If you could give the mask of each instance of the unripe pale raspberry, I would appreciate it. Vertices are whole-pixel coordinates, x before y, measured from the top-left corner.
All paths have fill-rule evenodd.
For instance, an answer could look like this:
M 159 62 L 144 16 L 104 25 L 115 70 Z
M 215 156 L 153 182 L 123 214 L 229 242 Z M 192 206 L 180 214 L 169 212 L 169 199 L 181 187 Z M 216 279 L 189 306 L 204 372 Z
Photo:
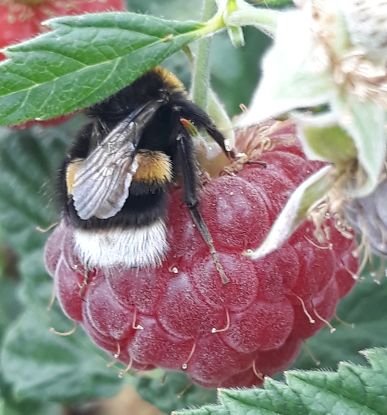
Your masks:
M 287 367 L 295 358 L 303 341 L 325 325 L 334 314 L 337 302 L 353 286 L 358 261 L 353 257 L 354 241 L 345 238 L 331 226 L 330 250 L 328 245 L 320 248 L 313 240 L 311 223 L 304 224 L 281 249 L 259 261 L 253 261 L 240 254 L 245 250 L 259 245 L 291 193 L 319 164 L 306 161 L 297 143 L 272 137 L 270 150 L 264 151 L 258 160 L 267 166 L 257 163 L 246 164 L 233 174 L 225 174 L 209 181 L 201 191 L 200 209 L 213 238 L 221 262 L 230 282 L 222 283 L 206 244 L 193 224 L 187 208 L 182 201 L 181 189 L 173 189 L 170 194 L 168 225 L 169 252 L 161 267 L 154 269 L 94 269 L 86 273 L 74 250 L 73 229 L 62 221 L 47 241 L 45 256 L 47 269 L 54 278 L 58 300 L 67 316 L 80 324 L 96 344 L 133 369 L 150 369 L 155 367 L 186 372 L 194 382 L 206 387 L 230 386 L 247 386 L 261 383 L 265 375 L 271 375 Z M 250 132 L 239 134 L 239 141 L 245 139 L 243 148 L 256 139 L 257 131 L 253 130 L 253 139 L 247 137 Z M 291 130 L 282 133 L 288 136 Z
M 346 21 L 351 41 L 354 45 L 361 48 L 365 54 L 378 60 L 385 61 L 387 50 L 387 2 L 384 0 L 340 0 L 341 10 Z
M 369 195 L 365 197 L 355 199 L 349 202 L 346 207 L 346 216 L 353 228 L 361 235 L 365 238 L 365 242 L 369 245 L 372 251 L 377 255 L 387 256 L 387 215 L 385 207 L 387 198 L 387 180 L 385 177 L 373 192 Z

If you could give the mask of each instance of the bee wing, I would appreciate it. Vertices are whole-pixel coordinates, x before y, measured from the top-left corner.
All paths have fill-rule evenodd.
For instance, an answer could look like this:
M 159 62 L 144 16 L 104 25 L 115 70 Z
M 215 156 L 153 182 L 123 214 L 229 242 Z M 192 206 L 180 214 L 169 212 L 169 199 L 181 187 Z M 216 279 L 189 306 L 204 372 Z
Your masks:
M 100 219 L 106 219 L 112 217 L 121 210 L 129 194 L 129 189 L 132 178 L 138 167 L 134 157 L 144 128 L 148 122 L 163 102 L 151 101 L 132 113 L 108 134 L 106 138 L 99 144 L 81 164 L 75 175 L 72 193 L 74 207 L 80 219 L 87 220 L 94 216 Z
M 113 216 L 121 210 L 129 194 L 129 189 L 132 179 L 137 167 L 137 163 L 132 162 L 132 157 L 128 157 L 117 161 L 116 163 L 105 164 L 101 167 L 98 165 L 91 165 L 91 168 L 87 166 L 90 162 L 87 158 L 75 178 L 73 193 L 74 206 L 80 218 L 85 220 L 94 216 L 101 219 L 106 219 Z M 97 158 L 99 152 L 96 155 Z

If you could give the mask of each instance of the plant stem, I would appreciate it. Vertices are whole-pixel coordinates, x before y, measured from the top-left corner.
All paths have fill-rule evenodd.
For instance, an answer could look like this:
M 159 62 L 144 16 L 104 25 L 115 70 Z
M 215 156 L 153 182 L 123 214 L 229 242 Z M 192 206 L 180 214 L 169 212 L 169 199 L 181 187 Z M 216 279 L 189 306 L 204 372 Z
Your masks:
M 218 98 L 214 91 L 211 88 L 209 91 L 208 112 L 218 128 L 223 134 L 226 139 L 225 145 L 227 149 L 235 149 L 235 134 L 232 122 L 229 117 L 225 109 Z
M 289 6 L 293 5 L 293 1 L 291 0 L 256 0 L 255 3 L 267 7 L 278 7 Z
M 208 93 L 210 81 L 210 69 L 209 60 L 211 40 L 210 36 L 205 38 L 200 40 L 199 39 L 196 53 L 196 57 L 194 61 L 191 91 L 192 101 L 206 111 L 208 103 Z M 214 0 L 203 0 L 202 21 L 207 21 L 216 13 L 216 4 Z
M 227 23 L 233 25 L 238 26 L 242 26 L 251 25 L 255 26 L 267 34 L 271 35 L 275 33 L 278 18 L 281 12 L 273 10 L 261 8 L 256 8 L 251 6 L 235 12 L 228 18 Z

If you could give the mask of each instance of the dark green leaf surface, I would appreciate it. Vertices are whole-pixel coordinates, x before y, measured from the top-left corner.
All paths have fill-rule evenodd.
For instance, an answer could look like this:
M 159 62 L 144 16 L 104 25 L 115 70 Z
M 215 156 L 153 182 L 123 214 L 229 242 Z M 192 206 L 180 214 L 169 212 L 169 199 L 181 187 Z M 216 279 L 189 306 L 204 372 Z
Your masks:
M 197 409 L 193 409 L 180 412 L 172 412 L 172 415 L 184 414 L 185 415 L 231 415 L 229 411 L 225 408 L 220 406 L 211 405 L 207 405 L 205 406 Z M 248 415 L 253 415 L 253 413 L 248 413 Z
M 56 172 L 64 155 L 65 139 L 69 140 L 69 135 L 74 132 L 66 125 L 60 130 L 36 128 L 31 131 L 16 132 L 12 131 L 4 131 L 0 138 L 0 224 L 4 233 L 4 238 L 20 255 L 42 246 L 47 236 L 37 231 L 36 226 L 46 227 L 55 221 L 55 211 L 52 199 L 53 194 L 52 185 L 55 180 Z
M 5 331 L 10 321 L 15 318 L 19 310 L 20 305 L 19 304 L 16 297 L 16 289 L 17 285 L 15 281 L 8 278 L 0 278 L 0 343 L 2 339 Z
M 219 406 L 209 406 L 196 410 L 188 410 L 179 412 L 175 414 L 194 415 L 310 415 L 385 415 L 387 406 L 387 349 L 372 349 L 364 352 L 370 366 L 357 366 L 353 364 L 345 363 L 340 364 L 337 372 L 315 371 L 290 371 L 285 374 L 287 384 L 277 382 L 269 379 L 265 383 L 265 389 L 227 390 L 221 389 L 218 396 Z
M 21 401 L 14 398 L 11 393 L 9 386 L 4 383 L 0 376 L 0 389 L 3 401 L 3 414 L 0 409 L 0 415 L 63 415 L 63 408 L 58 404 L 46 402 L 38 402 L 34 401 L 26 400 Z
M 85 337 L 80 330 L 71 336 L 63 337 L 50 332 L 49 328 L 53 326 L 59 330 L 68 330 L 72 325 L 71 321 L 63 322 L 62 314 L 53 310 L 51 312 L 35 307 L 30 307 L 14 325 L 7 334 L 1 356 L 1 363 L 4 376 L 6 381 L 12 384 L 15 395 L 21 399 L 40 400 L 44 391 L 44 401 L 65 401 L 74 402 L 80 400 L 86 400 L 96 397 L 104 397 L 114 395 L 120 388 L 122 383 L 118 377 L 116 369 L 106 367 L 107 357 L 98 353 Z
M 158 379 L 154 379 L 147 377 L 143 377 L 133 378 L 133 382 L 138 392 L 143 398 L 157 407 L 162 411 L 169 414 L 172 410 L 181 409 L 195 405 L 201 405 L 216 401 L 216 394 L 215 390 L 209 389 L 205 389 L 191 383 L 189 379 L 184 374 L 167 372 L 164 377 Z
M 16 124 L 31 119 L 46 119 L 83 108 L 103 99 L 130 83 L 146 71 L 155 66 L 190 42 L 203 35 L 202 30 L 204 26 L 199 23 L 189 22 L 168 21 L 153 17 L 131 13 L 102 13 L 73 17 L 64 17 L 51 20 L 47 23 L 53 30 L 29 41 L 8 48 L 6 53 L 10 59 L 0 64 L 0 125 Z

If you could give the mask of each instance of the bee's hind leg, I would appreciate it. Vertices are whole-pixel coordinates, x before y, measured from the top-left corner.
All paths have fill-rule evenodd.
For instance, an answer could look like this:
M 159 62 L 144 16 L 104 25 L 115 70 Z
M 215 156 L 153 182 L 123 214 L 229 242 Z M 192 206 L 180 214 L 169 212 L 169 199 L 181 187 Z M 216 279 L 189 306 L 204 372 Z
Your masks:
M 177 137 L 177 151 L 180 161 L 181 171 L 183 179 L 184 196 L 184 200 L 190 212 L 193 221 L 209 249 L 215 266 L 221 278 L 223 284 L 226 284 L 230 281 L 226 274 L 217 254 L 211 234 L 199 210 L 197 192 L 197 187 L 196 168 L 193 150 L 193 146 L 191 138 L 183 127 Z

